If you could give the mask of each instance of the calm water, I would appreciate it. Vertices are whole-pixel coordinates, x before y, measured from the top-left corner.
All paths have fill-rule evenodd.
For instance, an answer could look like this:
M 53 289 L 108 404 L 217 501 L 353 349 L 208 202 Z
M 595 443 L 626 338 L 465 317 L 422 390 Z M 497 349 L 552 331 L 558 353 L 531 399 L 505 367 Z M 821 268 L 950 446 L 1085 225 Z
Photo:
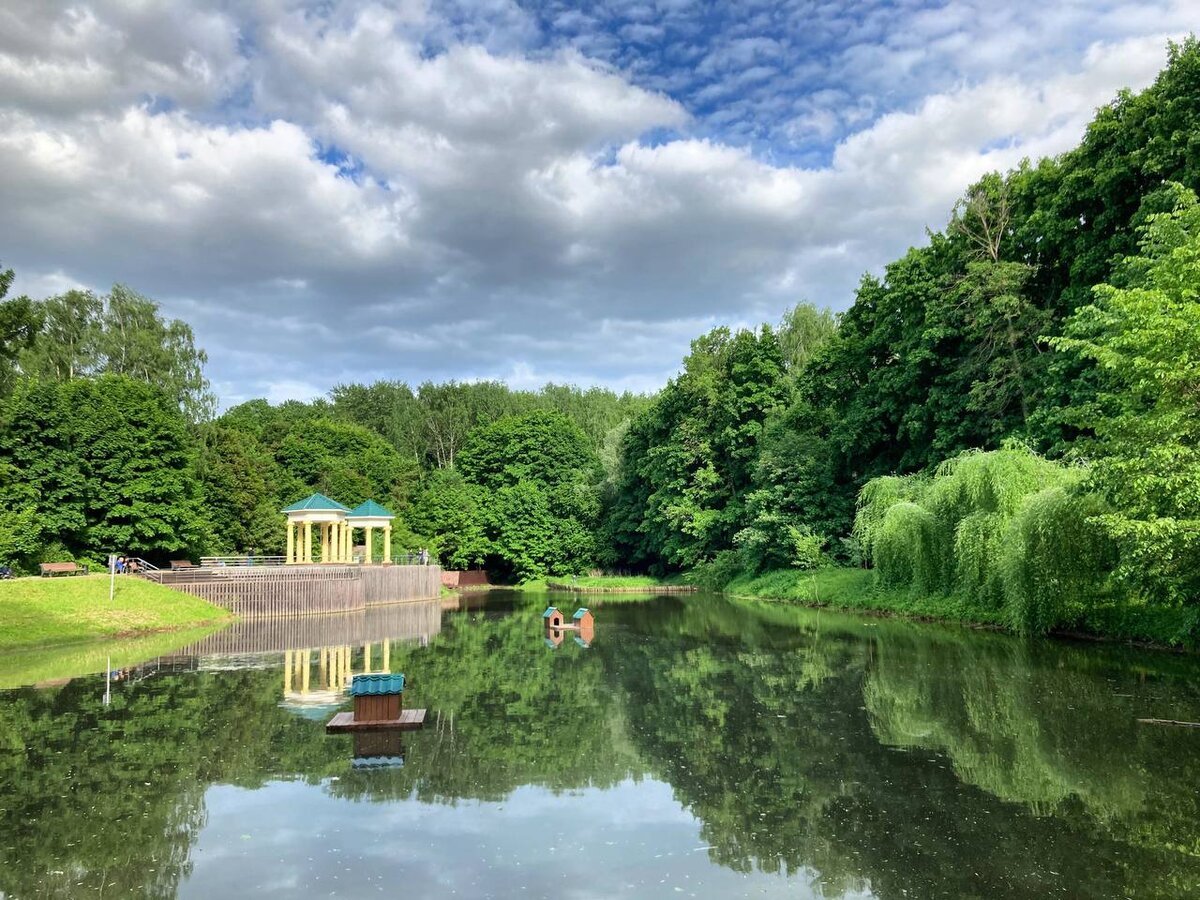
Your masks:
M 443 610 L 437 602 L 375 612 L 368 618 L 247 626 L 136 666 L 128 648 L 105 648 L 124 666 L 114 674 L 62 676 L 88 668 L 91 657 L 50 656 L 0 660 L 0 684 L 39 683 L 0 691 L 0 891 L 4 896 L 301 897 L 878 897 L 883 898 L 1200 897 L 1200 730 L 1139 725 L 1138 716 L 1200 721 L 1200 660 L 1110 647 L 1022 641 L 999 635 L 698 597 L 597 602 L 595 642 L 548 647 L 539 624 L 545 596 L 498 592 L 466 598 L 472 608 Z M 425 730 L 372 746 L 323 732 L 324 721 L 347 705 L 339 686 L 347 671 L 379 670 L 386 663 L 411 679 L 405 703 L 430 710 Z

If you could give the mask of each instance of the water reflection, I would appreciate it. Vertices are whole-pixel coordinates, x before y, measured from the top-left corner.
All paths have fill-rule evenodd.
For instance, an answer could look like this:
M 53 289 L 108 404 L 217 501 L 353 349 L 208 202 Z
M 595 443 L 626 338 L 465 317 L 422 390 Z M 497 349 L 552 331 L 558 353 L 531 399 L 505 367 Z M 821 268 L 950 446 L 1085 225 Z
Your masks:
M 1136 724 L 1137 716 L 1200 719 L 1200 667 L 1193 658 L 1045 642 L 696 597 L 594 605 L 603 637 L 586 652 L 544 652 L 543 597 L 496 593 L 463 610 L 411 609 L 367 625 L 343 621 L 230 631 L 130 671 L 103 706 L 104 676 L 0 693 L 0 890 L 15 896 L 325 893 L 358 897 L 403 880 L 407 896 L 565 896 L 574 889 L 601 896 L 1134 897 L 1182 897 L 1200 894 L 1200 805 L 1194 778 L 1200 733 Z M 364 671 L 405 671 L 413 704 L 430 709 L 426 729 L 389 744 L 323 735 L 328 710 L 344 704 L 348 676 Z

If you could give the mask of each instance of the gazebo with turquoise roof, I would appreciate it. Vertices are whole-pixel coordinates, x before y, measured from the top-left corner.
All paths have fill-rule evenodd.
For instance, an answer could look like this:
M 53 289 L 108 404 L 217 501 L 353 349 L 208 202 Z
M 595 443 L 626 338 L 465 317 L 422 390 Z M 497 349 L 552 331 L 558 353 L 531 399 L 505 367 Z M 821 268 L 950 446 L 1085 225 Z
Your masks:
M 369 564 L 373 561 L 373 530 L 380 527 L 383 531 L 383 562 L 388 565 L 391 561 L 391 523 L 395 515 L 373 500 L 368 500 L 347 513 L 345 520 L 351 535 L 354 528 L 363 528 L 365 533 L 365 562 Z
M 318 492 L 286 507 L 282 511 L 287 517 L 286 564 L 328 563 L 350 563 L 351 531 L 346 519 L 351 510 Z M 319 525 L 320 543 L 320 560 L 312 559 L 312 528 L 314 524 Z

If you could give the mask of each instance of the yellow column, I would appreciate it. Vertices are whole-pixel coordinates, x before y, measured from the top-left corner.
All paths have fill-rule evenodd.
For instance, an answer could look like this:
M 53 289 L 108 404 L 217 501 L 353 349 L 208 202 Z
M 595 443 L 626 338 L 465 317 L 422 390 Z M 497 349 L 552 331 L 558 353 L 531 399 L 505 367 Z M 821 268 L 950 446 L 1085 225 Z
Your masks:
M 371 647 L 370 643 L 364 643 L 363 648 L 363 673 L 367 674 L 371 673 Z
M 326 647 L 319 650 L 319 682 L 322 690 L 328 689 L 329 685 L 328 670 L 328 651 Z
M 292 522 L 288 519 L 287 526 L 286 553 L 285 562 L 290 563 L 294 562 L 294 556 L 295 542 Z
M 368 525 L 365 529 L 365 561 L 368 565 L 373 562 L 373 528 Z
M 291 650 L 285 650 L 284 683 L 283 689 L 285 697 L 291 693 L 292 679 L 292 669 L 293 663 Z
M 320 561 L 324 563 L 329 561 L 329 523 L 320 523 L 320 550 L 321 556 Z
M 382 671 L 386 673 L 390 673 L 390 639 L 385 638 L 382 643 Z
M 302 653 L 302 683 L 301 691 L 306 694 L 309 692 L 310 682 L 310 669 L 311 667 L 309 650 L 305 649 Z
M 390 563 L 392 558 L 391 527 L 390 523 L 384 527 L 384 563 Z
M 311 562 L 312 536 L 312 522 L 304 522 L 302 546 L 302 561 L 306 563 Z
M 346 521 L 341 524 L 340 538 L 341 536 L 340 553 L 342 563 L 350 563 L 351 527 Z

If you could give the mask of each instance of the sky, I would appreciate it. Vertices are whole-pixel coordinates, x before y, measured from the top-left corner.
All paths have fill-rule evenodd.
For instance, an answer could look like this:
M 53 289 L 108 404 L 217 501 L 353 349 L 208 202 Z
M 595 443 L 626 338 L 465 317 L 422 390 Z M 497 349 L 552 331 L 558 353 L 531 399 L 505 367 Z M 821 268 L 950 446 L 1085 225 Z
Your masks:
M 1122 89 L 1146 87 L 1166 62 L 1166 45 L 1200 22 L 1200 0 L 889 0 L 885 2 L 614 0 L 592 2 L 260 0 L 229 2 L 4 0 L 0 7 L 0 265 L 17 271 L 13 293 L 43 297 L 74 287 L 130 286 L 194 327 L 220 401 L 311 399 L 344 382 L 500 379 L 519 389 L 555 382 L 652 392 L 676 372 L 691 340 L 715 326 L 775 322 L 799 300 L 842 311 L 852 302 L 856 283 L 944 225 L 955 200 L 979 175 L 1074 147 L 1095 110 Z

